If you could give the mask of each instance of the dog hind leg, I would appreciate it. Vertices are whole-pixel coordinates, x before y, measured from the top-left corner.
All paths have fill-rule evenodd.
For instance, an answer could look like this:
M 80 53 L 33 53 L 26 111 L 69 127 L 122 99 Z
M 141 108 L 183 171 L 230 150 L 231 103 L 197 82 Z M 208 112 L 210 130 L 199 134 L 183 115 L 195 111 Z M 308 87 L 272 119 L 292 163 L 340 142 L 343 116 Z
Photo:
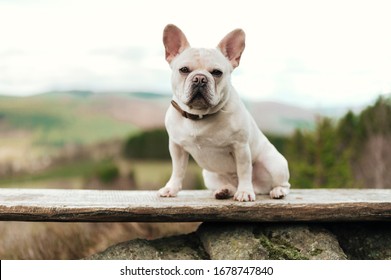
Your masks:
M 289 192 L 290 188 L 289 179 L 289 171 L 287 162 L 283 156 L 276 153 L 270 158 L 263 158 L 255 162 L 253 166 L 253 181 L 254 189 L 257 194 L 269 194 L 271 198 L 278 199 L 285 197 Z
M 204 169 L 203 174 L 204 182 L 207 188 L 214 191 L 214 195 L 216 199 L 227 199 L 233 196 L 235 193 L 237 189 L 237 180 L 238 179 L 233 176 L 228 175 L 224 175 L 208 171 Z

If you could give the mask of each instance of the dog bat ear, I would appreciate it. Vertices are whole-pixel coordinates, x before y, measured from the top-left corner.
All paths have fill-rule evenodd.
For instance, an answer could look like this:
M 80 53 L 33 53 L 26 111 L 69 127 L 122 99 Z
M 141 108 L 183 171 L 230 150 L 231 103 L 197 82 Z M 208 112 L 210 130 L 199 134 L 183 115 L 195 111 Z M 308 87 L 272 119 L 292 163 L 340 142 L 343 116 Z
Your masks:
M 165 54 L 167 62 L 169 63 L 179 54 L 190 46 L 185 35 L 184 34 L 178 27 L 172 24 L 168 24 L 165 28 L 163 32 L 163 41 L 165 48 Z
M 244 51 L 245 45 L 245 34 L 243 30 L 241 29 L 236 29 L 226 35 L 220 42 L 218 45 L 218 49 L 223 53 L 223 55 L 227 57 L 234 69 L 235 68 L 239 65 L 239 64 L 242 53 Z

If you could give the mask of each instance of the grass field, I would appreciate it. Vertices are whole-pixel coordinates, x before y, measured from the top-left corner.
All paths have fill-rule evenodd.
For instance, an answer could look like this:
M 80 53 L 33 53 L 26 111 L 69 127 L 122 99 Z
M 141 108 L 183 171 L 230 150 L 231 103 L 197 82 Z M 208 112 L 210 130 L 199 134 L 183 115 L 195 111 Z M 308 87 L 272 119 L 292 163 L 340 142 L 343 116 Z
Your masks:
M 0 178 L 0 187 L 5 188 L 64 188 L 81 189 L 86 188 L 86 184 L 93 179 L 99 179 L 101 173 L 105 170 L 114 166 L 118 168 L 119 172 L 118 178 L 132 178 L 134 185 L 129 187 L 129 189 L 143 189 L 156 190 L 164 185 L 169 179 L 171 172 L 171 161 L 143 161 L 137 160 L 133 161 L 117 160 L 105 160 L 101 161 L 85 160 L 81 160 L 49 168 L 37 173 L 6 177 Z M 190 162 L 188 168 L 184 184 L 184 189 L 198 189 L 204 187 L 201 176 L 201 170 L 194 162 Z M 118 184 L 114 184 L 110 181 L 101 183 L 105 183 L 107 189 L 112 189 L 118 187 Z
M 9 97 L 0 97 L 0 132 L 15 131 L 24 131 L 29 134 L 29 138 L 33 147 L 40 146 L 45 146 L 45 148 L 60 148 L 66 145 L 73 145 L 90 144 L 116 138 L 123 138 L 137 130 L 137 128 L 129 124 L 117 120 L 105 114 L 100 114 L 99 110 L 102 100 L 96 99 L 85 99 L 81 96 L 65 94 L 48 94 L 21 98 Z

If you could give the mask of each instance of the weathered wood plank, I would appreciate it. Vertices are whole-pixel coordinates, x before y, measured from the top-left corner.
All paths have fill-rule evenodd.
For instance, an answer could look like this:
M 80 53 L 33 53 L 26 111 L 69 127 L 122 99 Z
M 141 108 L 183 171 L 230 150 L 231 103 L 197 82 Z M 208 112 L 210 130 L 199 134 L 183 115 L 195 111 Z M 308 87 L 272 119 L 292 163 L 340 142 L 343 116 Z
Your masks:
M 217 200 L 212 197 L 212 193 L 206 190 L 182 191 L 176 198 L 162 198 L 158 196 L 156 191 L 118 191 L 84 190 L 23 189 L 0 189 L 0 220 L 7 221 L 50 221 L 73 222 L 120 222 L 141 221 L 145 222 L 212 221 L 284 222 L 291 221 L 391 221 L 391 190 L 358 189 L 336 189 L 292 190 L 288 196 L 281 200 L 274 200 L 266 196 L 257 196 L 256 202 L 236 202 L 231 199 L 225 200 Z

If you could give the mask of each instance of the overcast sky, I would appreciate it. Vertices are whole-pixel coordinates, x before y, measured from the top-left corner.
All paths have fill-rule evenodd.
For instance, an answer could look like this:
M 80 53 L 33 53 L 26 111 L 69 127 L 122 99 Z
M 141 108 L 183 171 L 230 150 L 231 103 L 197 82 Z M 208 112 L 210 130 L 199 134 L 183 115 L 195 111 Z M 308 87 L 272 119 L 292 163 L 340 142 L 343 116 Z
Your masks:
M 0 0 L 0 93 L 18 95 L 33 94 L 46 91 L 75 89 L 101 91 L 145 91 L 170 92 L 170 69 L 164 58 L 162 31 L 167 23 L 174 23 L 184 31 L 191 45 L 197 47 L 215 47 L 222 38 L 234 28 L 243 28 L 246 33 L 246 47 L 239 67 L 234 71 L 233 84 L 242 97 L 252 100 L 271 100 L 304 106 L 316 107 L 361 105 L 372 101 L 380 94 L 391 93 L 391 1 L 331 1 L 284 1 L 226 0 L 222 1 L 200 0 L 192 1 L 178 0 L 127 0 L 94 0 L 30 0 Z

